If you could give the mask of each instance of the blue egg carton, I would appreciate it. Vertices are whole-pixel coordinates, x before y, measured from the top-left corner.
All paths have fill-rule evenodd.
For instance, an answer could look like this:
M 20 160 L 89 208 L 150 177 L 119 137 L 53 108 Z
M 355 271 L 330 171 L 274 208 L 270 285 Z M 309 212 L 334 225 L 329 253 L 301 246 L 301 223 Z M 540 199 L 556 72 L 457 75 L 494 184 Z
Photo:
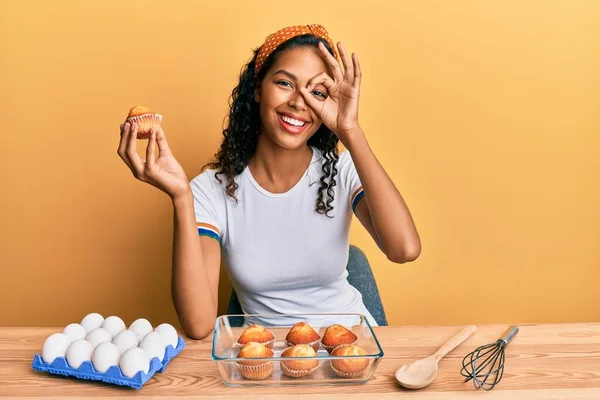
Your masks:
M 163 372 L 171 360 L 180 353 L 185 346 L 185 341 L 179 336 L 177 346 L 175 349 L 170 345 L 166 347 L 164 359 L 162 363 L 156 356 L 151 360 L 148 374 L 140 371 L 132 378 L 125 376 L 118 366 L 112 366 L 104 373 L 96 371 L 91 361 L 84 361 L 78 369 L 70 367 L 64 357 L 58 357 L 51 363 L 45 363 L 40 354 L 35 354 L 32 365 L 32 368 L 37 371 L 66 376 L 72 376 L 80 379 L 101 381 L 106 383 L 131 387 L 135 389 L 139 389 L 157 372 Z

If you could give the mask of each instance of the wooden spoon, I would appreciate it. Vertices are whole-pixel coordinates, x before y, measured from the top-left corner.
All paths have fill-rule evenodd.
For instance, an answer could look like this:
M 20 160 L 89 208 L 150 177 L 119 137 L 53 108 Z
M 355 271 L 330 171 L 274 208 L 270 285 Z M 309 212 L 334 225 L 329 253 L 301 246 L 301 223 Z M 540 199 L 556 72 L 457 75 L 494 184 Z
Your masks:
M 410 389 L 418 389 L 423 388 L 431 384 L 436 378 L 438 371 L 438 364 L 441 359 L 467 339 L 477 330 L 477 326 L 467 326 L 452 337 L 444 344 L 432 355 L 408 365 L 404 365 L 398 369 L 395 375 L 398 382 L 404 387 Z

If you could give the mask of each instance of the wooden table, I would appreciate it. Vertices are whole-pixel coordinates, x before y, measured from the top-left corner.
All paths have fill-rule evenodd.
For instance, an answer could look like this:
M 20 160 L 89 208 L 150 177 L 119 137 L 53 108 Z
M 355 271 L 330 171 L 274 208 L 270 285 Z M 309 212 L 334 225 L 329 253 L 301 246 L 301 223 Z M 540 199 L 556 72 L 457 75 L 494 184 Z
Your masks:
M 477 346 L 495 342 L 509 326 L 503 325 L 481 325 L 475 334 L 441 361 L 438 379 L 430 386 L 415 392 L 401 388 L 394 379 L 394 372 L 402 365 L 431 354 L 448 338 L 461 328 L 449 326 L 442 327 L 432 326 L 377 327 L 376 331 L 385 355 L 372 379 L 365 384 L 326 386 L 230 388 L 223 384 L 211 356 L 211 338 L 196 342 L 187 338 L 187 346 L 180 355 L 173 360 L 164 373 L 154 375 L 140 391 L 127 388 L 36 372 L 31 367 L 34 354 L 40 353 L 44 339 L 61 328 L 0 328 L 0 396 L 40 398 L 47 397 L 88 397 L 111 398 L 135 396 L 170 398 L 178 397 L 199 399 L 206 398 L 292 398 L 301 397 L 322 398 L 392 398 L 447 400 L 479 398 L 531 400 L 600 399 L 600 323 L 588 324 L 520 325 L 520 331 L 507 348 L 504 377 L 498 386 L 490 392 L 475 389 L 472 383 L 465 383 L 459 374 L 462 358 Z

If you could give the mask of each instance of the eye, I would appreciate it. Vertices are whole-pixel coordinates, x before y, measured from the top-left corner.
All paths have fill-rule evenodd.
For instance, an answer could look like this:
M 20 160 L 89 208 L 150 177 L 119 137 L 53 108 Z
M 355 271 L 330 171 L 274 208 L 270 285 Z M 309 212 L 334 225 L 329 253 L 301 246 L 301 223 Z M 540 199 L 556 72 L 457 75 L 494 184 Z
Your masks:
M 325 98 L 328 96 L 322 92 L 317 90 L 313 90 L 312 93 L 316 96 L 323 97 L 321 98 Z
M 287 81 L 277 81 L 276 84 L 284 86 L 287 86 L 292 87 L 290 83 Z

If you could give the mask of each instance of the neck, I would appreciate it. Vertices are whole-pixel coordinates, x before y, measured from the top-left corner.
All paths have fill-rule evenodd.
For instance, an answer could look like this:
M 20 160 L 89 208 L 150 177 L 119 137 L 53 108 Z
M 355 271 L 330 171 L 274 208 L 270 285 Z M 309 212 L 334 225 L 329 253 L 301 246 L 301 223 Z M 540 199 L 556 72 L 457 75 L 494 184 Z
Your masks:
M 311 147 L 307 145 L 294 149 L 286 149 L 266 139 L 265 135 L 260 135 L 258 141 L 255 155 L 249 161 L 248 166 L 253 177 L 263 188 L 274 193 L 283 193 L 292 188 L 301 178 L 310 164 L 313 155 Z

